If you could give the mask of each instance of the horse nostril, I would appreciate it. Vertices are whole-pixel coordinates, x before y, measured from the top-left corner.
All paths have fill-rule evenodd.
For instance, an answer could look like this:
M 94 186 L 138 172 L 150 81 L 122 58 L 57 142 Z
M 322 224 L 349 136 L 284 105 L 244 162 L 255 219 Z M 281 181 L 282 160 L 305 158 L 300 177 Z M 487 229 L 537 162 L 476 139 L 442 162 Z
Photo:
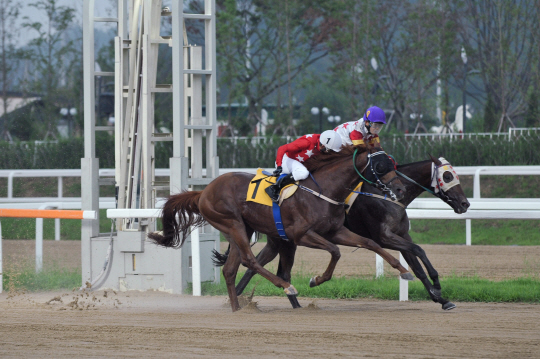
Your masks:
M 470 207 L 470 203 L 466 200 L 462 202 L 462 207 L 466 209 L 468 209 Z

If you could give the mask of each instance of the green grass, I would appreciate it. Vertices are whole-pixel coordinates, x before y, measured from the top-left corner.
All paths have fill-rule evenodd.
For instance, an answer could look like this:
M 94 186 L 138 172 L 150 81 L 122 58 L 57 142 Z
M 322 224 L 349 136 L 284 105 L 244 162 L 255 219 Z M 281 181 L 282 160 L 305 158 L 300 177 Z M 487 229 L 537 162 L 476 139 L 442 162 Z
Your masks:
M 540 303 L 540 280 L 531 276 L 501 281 L 493 281 L 476 277 L 461 277 L 453 276 L 440 279 L 443 290 L 443 296 L 452 301 L 465 302 L 515 302 Z M 372 278 L 334 278 L 318 287 L 309 288 L 309 276 L 293 277 L 293 284 L 299 292 L 301 297 L 340 299 L 369 298 L 389 300 L 399 300 L 399 286 L 398 279 L 386 277 L 378 279 Z M 33 268 L 28 267 L 22 270 L 7 270 L 4 274 L 3 283 L 5 290 L 10 292 L 31 291 L 43 291 L 78 288 L 81 283 L 81 276 L 80 269 L 66 270 L 54 267 L 37 274 Z M 256 275 L 243 293 L 249 294 L 255 286 L 255 296 L 285 296 L 282 289 L 277 288 L 268 281 Z M 409 300 L 413 301 L 430 300 L 420 281 L 416 280 L 409 283 Z M 202 295 L 228 295 L 223 277 L 220 284 L 202 283 Z M 191 293 L 191 285 L 186 292 Z
M 473 277 L 453 277 L 441 278 L 442 295 L 451 301 L 470 302 L 517 302 L 540 303 L 540 280 L 532 277 L 525 277 L 501 281 L 494 281 Z M 300 297 L 340 299 L 371 298 L 390 300 L 399 300 L 399 283 L 397 278 L 334 278 L 318 287 L 309 288 L 309 277 L 295 277 L 292 283 L 299 292 Z M 276 287 L 266 280 L 256 275 L 243 293 L 250 294 L 255 285 L 255 296 L 285 296 L 282 289 Z M 409 282 L 409 301 L 431 300 L 420 281 Z M 223 277 L 220 284 L 202 283 L 202 295 L 228 295 Z
M 36 273 L 34 268 L 29 267 L 27 268 L 6 270 L 3 274 L 3 284 L 4 290 L 11 292 L 30 291 L 30 292 L 39 291 L 46 291 L 62 289 L 71 289 L 80 287 L 81 283 L 81 268 L 69 270 L 55 267 L 44 270 L 40 273 Z

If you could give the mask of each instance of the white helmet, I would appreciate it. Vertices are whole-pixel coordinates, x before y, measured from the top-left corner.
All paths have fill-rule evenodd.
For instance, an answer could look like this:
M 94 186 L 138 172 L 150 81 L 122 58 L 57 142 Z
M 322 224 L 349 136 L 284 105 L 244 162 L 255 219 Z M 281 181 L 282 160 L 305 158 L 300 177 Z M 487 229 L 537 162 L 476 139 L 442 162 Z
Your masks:
M 338 153 L 341 149 L 342 143 L 341 137 L 339 134 L 332 130 L 328 130 L 323 132 L 320 136 L 320 143 L 326 147 L 327 149 L 332 150 Z

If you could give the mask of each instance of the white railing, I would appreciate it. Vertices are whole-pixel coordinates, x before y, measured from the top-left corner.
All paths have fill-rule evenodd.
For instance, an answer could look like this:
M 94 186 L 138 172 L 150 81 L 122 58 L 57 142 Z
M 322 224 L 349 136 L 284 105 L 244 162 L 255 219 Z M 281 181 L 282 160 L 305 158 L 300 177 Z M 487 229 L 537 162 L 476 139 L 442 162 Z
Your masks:
M 54 169 L 52 170 L 0 170 L 0 177 L 8 178 L 8 186 L 7 197 L 0 198 L 0 207 L 4 208 L 38 208 L 40 204 L 55 202 L 74 202 L 70 209 L 80 209 L 80 198 L 67 197 L 63 197 L 63 177 L 81 177 L 81 169 Z M 480 175 L 540 175 L 540 166 L 456 166 L 455 169 L 458 174 L 462 176 L 474 176 L 473 181 L 473 198 L 477 199 L 481 198 Z M 13 197 L 13 177 L 24 177 L 28 178 L 37 177 L 54 177 L 58 178 L 58 197 L 29 198 L 23 197 Z M 222 168 L 218 173 L 239 172 L 256 173 L 256 168 Z M 113 208 L 115 207 L 113 198 L 100 198 L 100 208 Z M 471 219 L 466 219 L 466 243 L 471 243 Z M 100 177 L 114 177 L 114 169 L 100 169 L 99 173 Z M 155 169 L 156 176 L 161 177 L 166 177 L 170 176 L 170 169 Z M 55 220 L 55 239 L 60 240 L 59 230 L 60 226 L 60 219 Z M 535 130 L 526 128 L 528 129 L 513 129 L 513 131 L 524 130 Z M 206 174 L 203 169 L 203 176 Z M 11 204 L 9 207 L 5 204 Z
M 7 199 L 13 198 L 13 178 L 22 178 L 54 177 L 58 178 L 58 195 L 55 199 L 69 199 L 72 197 L 63 197 L 63 177 L 81 177 L 81 169 L 70 169 L 28 170 L 24 170 L 0 170 L 0 178 L 8 178 L 7 197 L 0 197 L 0 202 L 6 202 Z M 474 188 L 475 198 L 480 198 L 480 175 L 540 175 L 540 166 L 456 166 L 454 168 L 459 175 L 463 176 L 474 175 Z M 220 175 L 225 173 L 234 172 L 239 172 L 256 173 L 257 168 L 222 168 L 218 171 Z M 114 177 L 115 174 L 114 169 L 100 169 L 99 174 L 100 177 Z M 170 177 L 170 169 L 155 169 L 156 177 Z M 203 176 L 205 176 L 205 170 L 203 170 Z M 18 199 L 22 197 L 14 197 Z

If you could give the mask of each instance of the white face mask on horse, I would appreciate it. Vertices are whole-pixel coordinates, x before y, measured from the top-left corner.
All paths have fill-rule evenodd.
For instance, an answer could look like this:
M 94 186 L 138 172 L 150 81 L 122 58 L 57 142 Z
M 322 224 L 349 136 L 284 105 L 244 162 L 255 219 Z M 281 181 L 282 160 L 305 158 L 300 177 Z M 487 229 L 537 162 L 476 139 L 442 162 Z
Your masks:
M 441 166 L 436 166 L 434 162 L 432 165 L 432 181 L 431 186 L 434 187 L 434 192 L 438 193 L 439 191 L 446 192 L 451 188 L 455 186 L 460 184 L 459 177 L 453 168 L 448 161 L 444 158 L 440 156 L 439 161 L 441 162 Z M 444 178 L 445 172 L 449 172 L 449 175 L 453 177 L 450 180 L 449 176 L 445 176 L 448 178 Z

